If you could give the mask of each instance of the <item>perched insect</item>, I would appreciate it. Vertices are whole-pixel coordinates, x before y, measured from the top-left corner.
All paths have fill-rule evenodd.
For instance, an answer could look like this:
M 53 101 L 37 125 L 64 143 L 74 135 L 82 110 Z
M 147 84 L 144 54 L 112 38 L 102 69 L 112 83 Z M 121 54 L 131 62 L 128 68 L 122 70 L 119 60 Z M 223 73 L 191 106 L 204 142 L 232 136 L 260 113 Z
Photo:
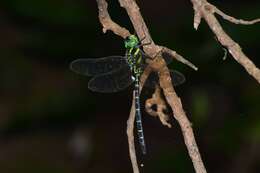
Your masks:
M 147 153 L 146 152 L 146 148 L 143 131 L 141 115 L 140 104 L 140 94 L 139 90 L 140 84 L 140 77 L 142 73 L 145 66 L 144 60 L 145 56 L 141 48 L 140 42 L 135 35 L 131 35 L 125 39 L 124 43 L 126 50 L 125 56 L 111 56 L 100 58 L 96 58 L 78 59 L 73 61 L 70 65 L 70 69 L 75 72 L 87 76 L 95 76 L 88 82 L 88 88 L 93 91 L 97 92 L 106 93 L 111 93 L 121 91 L 129 86 L 134 82 L 134 89 L 135 111 L 137 130 L 139 142 L 143 154 Z M 174 86 L 181 84 L 185 81 L 185 78 L 180 72 L 172 70 L 170 73 Z M 148 78 L 145 85 L 149 85 L 153 87 L 158 80 L 157 74 L 153 71 Z

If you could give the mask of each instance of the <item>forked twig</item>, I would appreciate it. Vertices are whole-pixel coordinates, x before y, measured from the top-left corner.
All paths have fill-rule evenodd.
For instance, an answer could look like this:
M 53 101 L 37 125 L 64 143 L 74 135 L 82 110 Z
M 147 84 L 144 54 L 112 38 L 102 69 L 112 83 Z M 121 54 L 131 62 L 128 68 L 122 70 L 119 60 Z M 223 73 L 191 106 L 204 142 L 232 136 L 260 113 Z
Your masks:
M 206 1 L 208 0 L 190 0 L 193 4 L 194 12 L 194 28 L 197 30 L 202 18 L 204 18 L 207 23 L 213 32 L 216 36 L 218 40 L 223 46 L 227 48 L 229 52 L 238 63 L 242 65 L 249 74 L 253 77 L 260 83 L 260 69 L 256 67 L 254 63 L 245 55 L 238 43 L 237 43 L 225 32 L 215 16 L 214 13 L 216 13 L 225 19 L 231 22 L 236 24 L 249 25 L 254 24 L 258 22 L 260 22 L 260 19 L 256 19 L 251 21 L 241 20 L 242 19 L 237 19 L 224 13 L 218 9 L 218 8 L 211 4 Z

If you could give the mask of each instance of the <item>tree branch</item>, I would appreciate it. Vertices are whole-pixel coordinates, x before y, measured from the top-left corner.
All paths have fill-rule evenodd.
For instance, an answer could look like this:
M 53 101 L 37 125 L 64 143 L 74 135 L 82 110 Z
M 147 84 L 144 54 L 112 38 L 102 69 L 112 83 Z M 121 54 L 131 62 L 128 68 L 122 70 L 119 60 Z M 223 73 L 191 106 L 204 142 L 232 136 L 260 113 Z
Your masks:
M 178 122 L 181 128 L 184 137 L 184 141 L 188 150 L 190 158 L 191 157 L 196 173 L 206 173 L 206 170 L 202 161 L 195 139 L 191 124 L 188 119 L 183 109 L 182 104 L 180 99 L 177 95 L 173 87 L 172 86 L 171 78 L 169 78 L 169 69 L 164 67 L 165 68 L 161 68 L 160 72 L 160 84 L 163 89 L 167 102 L 168 102 L 173 110 L 173 113 L 175 118 Z
M 247 21 L 239 19 L 235 19 L 235 18 L 227 15 L 218 9 L 218 8 L 211 4 L 206 1 L 208 0 L 190 0 L 193 4 L 194 12 L 195 12 L 194 19 L 194 28 L 197 30 L 198 27 L 202 18 L 204 18 L 207 23 L 213 32 L 216 36 L 218 40 L 223 46 L 227 48 L 229 52 L 238 63 L 242 65 L 249 74 L 253 77 L 260 83 L 260 69 L 256 67 L 254 63 L 244 54 L 241 48 L 238 43 L 237 43 L 229 37 L 229 35 L 225 32 L 213 13 L 216 13 L 223 17 L 224 19 L 236 24 L 250 25 L 255 23 L 260 22 L 260 19 L 256 19 L 251 21 Z

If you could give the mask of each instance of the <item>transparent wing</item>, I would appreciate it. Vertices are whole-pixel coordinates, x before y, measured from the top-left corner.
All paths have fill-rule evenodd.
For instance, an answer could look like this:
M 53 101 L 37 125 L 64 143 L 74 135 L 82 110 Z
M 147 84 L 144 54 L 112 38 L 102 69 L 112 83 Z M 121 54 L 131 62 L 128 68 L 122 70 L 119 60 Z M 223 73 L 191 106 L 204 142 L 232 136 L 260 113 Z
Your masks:
M 174 85 L 175 86 L 177 86 L 183 84 L 185 81 L 186 80 L 184 75 L 178 71 L 174 70 L 171 70 L 170 73 L 171 78 Z
M 172 57 L 173 56 L 167 53 L 163 52 L 162 57 L 165 61 L 167 65 L 171 63 L 172 62 L 174 58 Z M 143 58 L 146 59 L 151 59 L 149 56 L 143 53 L 142 54 Z M 143 66 L 145 67 L 148 65 L 146 64 Z
M 165 52 L 162 54 L 162 56 L 164 59 L 166 63 L 166 64 L 170 64 L 173 60 L 173 59 L 172 55 L 169 54 Z
M 118 69 L 122 66 L 125 66 L 127 63 L 127 61 L 125 57 L 119 56 L 107 56 L 109 57 L 98 58 L 80 59 L 75 60 L 71 62 L 70 67 L 71 70 L 76 73 L 88 76 L 93 76 L 102 74 L 110 72 Z
M 88 88 L 93 91 L 97 92 L 106 93 L 111 93 L 120 91 L 126 88 L 130 85 L 132 84 L 133 80 L 131 76 L 132 76 L 130 68 L 127 63 L 127 65 L 121 66 L 118 70 L 108 73 L 99 75 L 91 79 L 88 84 Z
M 185 82 L 185 76 L 181 73 L 175 70 L 170 70 L 170 74 L 172 82 L 174 86 L 177 86 Z M 147 87 L 151 88 L 155 88 L 156 84 L 158 84 L 159 79 L 158 74 L 157 72 L 152 72 L 147 79 L 144 86 Z

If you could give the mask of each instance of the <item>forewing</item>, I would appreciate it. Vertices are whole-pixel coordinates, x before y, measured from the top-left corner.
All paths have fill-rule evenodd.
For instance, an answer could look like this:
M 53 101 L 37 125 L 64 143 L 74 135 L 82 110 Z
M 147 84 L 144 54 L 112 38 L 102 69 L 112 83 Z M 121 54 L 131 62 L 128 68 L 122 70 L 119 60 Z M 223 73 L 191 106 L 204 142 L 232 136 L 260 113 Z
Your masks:
M 170 73 L 171 78 L 172 82 L 174 85 L 175 86 L 177 86 L 183 84 L 185 81 L 186 80 L 184 75 L 178 71 L 174 70 L 171 70 Z
M 171 63 L 173 60 L 173 56 L 165 52 L 162 53 L 162 58 L 163 58 L 167 65 Z M 151 61 L 151 57 L 147 56 L 146 54 L 142 54 L 143 58 L 146 59 L 150 59 Z M 147 65 L 146 63 L 145 67 Z
M 106 93 L 111 93 L 120 91 L 128 87 L 133 81 L 133 80 L 131 76 L 131 71 L 128 65 L 124 65 L 126 66 L 122 66 L 116 71 L 115 71 L 97 76 L 91 79 L 88 84 L 88 88 L 93 91 L 97 92 Z
M 185 82 L 185 78 L 183 74 L 175 70 L 170 70 L 170 74 L 172 82 L 174 86 L 177 86 Z M 156 72 L 151 72 L 145 83 L 145 87 L 154 88 L 155 88 L 156 84 L 160 83 L 159 82 L 159 80 L 158 73 Z
M 173 60 L 173 56 L 165 52 L 163 52 L 162 55 L 163 59 L 165 60 L 166 64 L 170 64 Z
M 70 67 L 71 70 L 76 73 L 88 76 L 93 76 L 102 74 L 117 70 L 118 69 L 122 66 L 125 66 L 127 63 L 127 61 L 125 57 L 119 56 L 107 56 L 109 57 L 97 58 L 81 59 L 77 59 L 71 62 Z

